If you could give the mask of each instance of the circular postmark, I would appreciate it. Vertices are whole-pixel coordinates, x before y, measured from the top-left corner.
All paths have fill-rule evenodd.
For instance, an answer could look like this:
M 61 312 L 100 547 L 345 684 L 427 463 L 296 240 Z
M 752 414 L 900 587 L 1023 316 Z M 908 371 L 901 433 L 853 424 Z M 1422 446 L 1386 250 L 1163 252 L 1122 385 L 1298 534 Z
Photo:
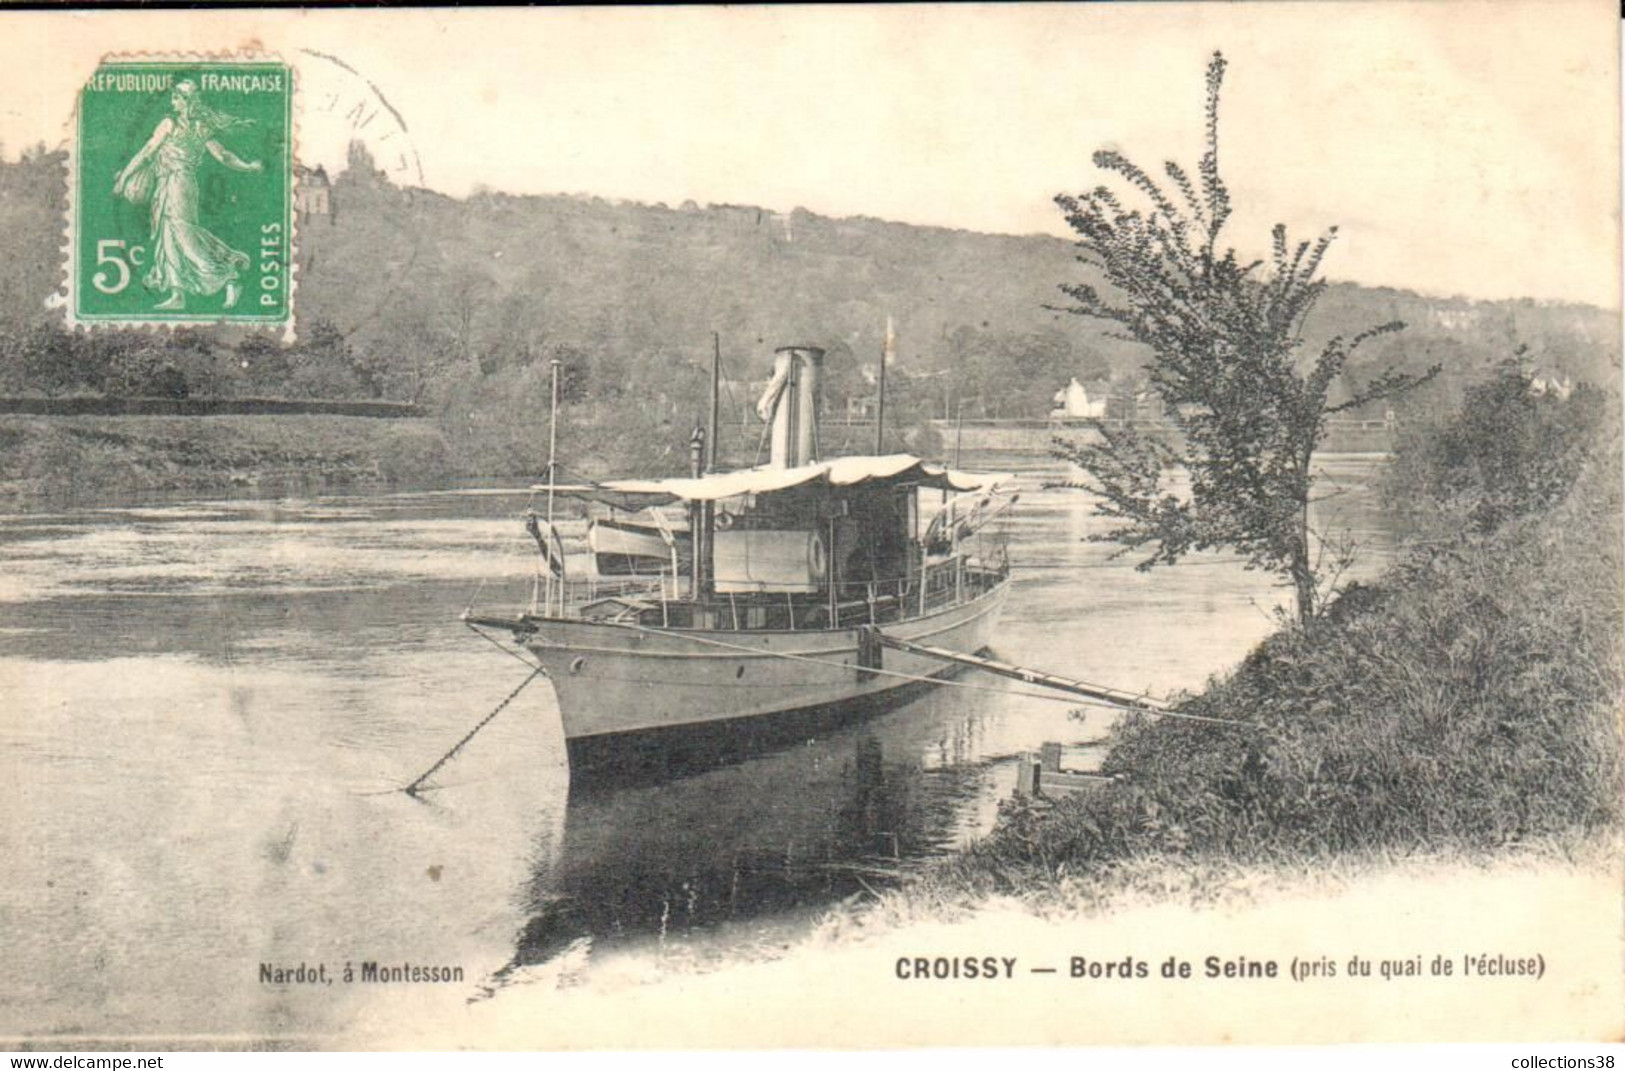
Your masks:
M 340 188 L 341 175 L 350 180 L 350 189 L 365 185 L 375 190 L 392 190 L 409 205 L 416 191 L 426 187 L 424 165 L 406 118 L 370 76 L 338 56 L 312 49 L 300 49 L 295 56 L 301 111 L 297 200 L 304 257 L 300 268 L 309 310 L 330 321 L 346 338 L 375 328 L 402 298 L 406 281 L 420 262 L 424 240 L 421 228 L 407 225 L 390 228 L 391 248 L 370 251 L 376 264 L 387 264 L 388 270 L 364 277 L 335 264 L 326 254 L 324 230 L 345 228 L 354 220 L 357 205 L 344 203 L 348 191 Z M 384 197 L 366 211 L 387 210 Z M 339 244 L 352 257 L 357 253 L 352 242 Z M 325 293 L 330 283 L 338 287 L 339 294 Z
M 301 153 L 310 160 L 334 164 L 353 159 L 352 146 L 362 146 L 381 174 L 394 185 L 407 189 L 425 186 L 423 165 L 405 118 L 371 79 L 341 58 L 312 49 L 300 49 L 297 73 L 302 101 Z

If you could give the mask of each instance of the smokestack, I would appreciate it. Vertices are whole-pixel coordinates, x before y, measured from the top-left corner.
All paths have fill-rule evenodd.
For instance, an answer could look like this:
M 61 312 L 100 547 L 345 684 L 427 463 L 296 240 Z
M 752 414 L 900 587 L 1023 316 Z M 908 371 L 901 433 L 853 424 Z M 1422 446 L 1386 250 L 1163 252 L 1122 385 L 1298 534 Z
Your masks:
M 775 352 L 773 376 L 759 409 L 765 405 L 770 411 L 760 414 L 771 423 L 770 467 L 777 469 L 789 467 L 793 464 L 792 455 L 795 443 L 794 428 L 794 407 L 797 399 L 796 376 L 796 362 L 793 350 L 781 349 Z
M 824 351 L 815 347 L 793 346 L 776 349 L 773 377 L 758 406 L 758 414 L 771 424 L 770 466 L 774 468 L 796 467 L 814 462 L 820 450 L 817 425 Z
M 806 465 L 818 460 L 819 447 L 818 422 L 821 394 L 822 368 L 824 350 L 812 347 L 795 347 L 793 351 L 798 365 L 796 380 L 797 398 L 795 409 L 796 435 L 796 465 Z

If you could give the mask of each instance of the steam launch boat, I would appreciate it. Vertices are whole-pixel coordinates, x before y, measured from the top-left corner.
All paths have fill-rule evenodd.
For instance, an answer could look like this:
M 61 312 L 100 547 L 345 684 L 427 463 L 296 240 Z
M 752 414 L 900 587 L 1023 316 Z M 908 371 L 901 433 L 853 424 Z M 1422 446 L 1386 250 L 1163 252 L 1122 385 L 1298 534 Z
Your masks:
M 474 627 L 502 629 L 532 654 L 553 684 L 573 765 L 699 738 L 740 743 L 849 716 L 899 688 L 924 687 L 944 672 L 944 662 L 887 642 L 893 639 L 971 655 L 988 646 L 1009 587 L 1004 525 L 995 523 L 1015 500 L 1008 476 L 964 474 L 904 453 L 819 459 L 818 411 L 823 352 L 812 347 L 786 347 L 775 353 L 774 375 L 757 409 L 771 428 L 770 463 L 738 471 L 710 471 L 703 430 L 694 432 L 690 477 L 558 484 L 550 461 L 545 515 L 528 511 L 526 524 L 538 545 L 538 573 L 529 608 L 517 615 L 469 612 L 464 619 Z M 554 496 L 573 498 L 585 515 L 566 520 Z M 717 375 L 714 369 L 711 442 L 715 443 Z

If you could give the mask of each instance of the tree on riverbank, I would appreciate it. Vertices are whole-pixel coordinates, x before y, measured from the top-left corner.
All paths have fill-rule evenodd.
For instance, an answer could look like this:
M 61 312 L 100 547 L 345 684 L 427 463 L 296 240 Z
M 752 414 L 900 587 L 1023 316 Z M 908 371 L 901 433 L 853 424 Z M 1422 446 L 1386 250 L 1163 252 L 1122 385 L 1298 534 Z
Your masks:
M 1105 185 L 1082 195 L 1055 198 L 1079 237 L 1079 261 L 1102 273 L 1112 293 L 1079 283 L 1061 286 L 1074 303 L 1064 311 L 1102 321 L 1152 351 L 1145 373 L 1183 435 L 1181 450 L 1127 428 L 1098 425 L 1099 443 L 1058 441 L 1056 453 L 1089 473 L 1100 513 L 1121 523 L 1099 538 L 1150 552 L 1139 568 L 1174 563 L 1192 551 L 1229 547 L 1244 555 L 1249 567 L 1273 572 L 1292 584 L 1300 622 L 1313 617 L 1324 597 L 1320 540 L 1310 527 L 1311 458 L 1331 416 L 1406 392 L 1437 373 L 1382 372 L 1333 405 L 1328 391 L 1362 343 L 1404 327 L 1395 321 L 1331 339 L 1311 361 L 1301 353 L 1305 322 L 1328 285 L 1318 272 L 1337 230 L 1292 246 L 1283 225 L 1274 226 L 1270 262 L 1244 262 L 1219 240 L 1233 207 L 1219 168 L 1218 109 L 1226 62 L 1215 52 L 1207 71 L 1206 146 L 1194 176 L 1173 160 L 1165 163 L 1166 185 L 1114 150 L 1095 153 L 1095 165 L 1125 180 L 1149 207 L 1130 207 Z M 1176 495 L 1166 481 L 1174 464 L 1190 473 L 1190 494 Z

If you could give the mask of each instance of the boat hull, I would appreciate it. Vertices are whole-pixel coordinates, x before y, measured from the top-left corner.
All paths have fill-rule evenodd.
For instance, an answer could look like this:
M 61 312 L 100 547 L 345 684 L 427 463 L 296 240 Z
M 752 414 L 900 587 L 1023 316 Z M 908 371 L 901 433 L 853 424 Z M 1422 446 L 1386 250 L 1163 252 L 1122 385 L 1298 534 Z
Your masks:
M 570 767 L 578 773 L 591 772 L 591 780 L 571 780 L 572 794 L 654 779 L 658 780 L 711 768 L 777 748 L 811 740 L 893 709 L 929 692 L 942 680 L 958 674 L 960 667 L 940 667 L 932 681 L 902 683 L 899 687 L 816 706 L 726 720 L 574 738 L 566 741 Z
M 859 709 L 902 688 L 946 675 L 944 663 L 912 653 L 886 649 L 880 674 L 860 665 L 859 630 L 741 631 L 662 630 L 573 620 L 545 620 L 525 643 L 550 675 L 573 760 L 616 738 L 638 735 L 648 738 L 682 731 L 729 726 L 799 714 L 826 718 Z M 884 631 L 898 637 L 966 653 L 988 647 L 1009 588 L 1006 581 L 968 602 L 909 620 L 887 624 Z

